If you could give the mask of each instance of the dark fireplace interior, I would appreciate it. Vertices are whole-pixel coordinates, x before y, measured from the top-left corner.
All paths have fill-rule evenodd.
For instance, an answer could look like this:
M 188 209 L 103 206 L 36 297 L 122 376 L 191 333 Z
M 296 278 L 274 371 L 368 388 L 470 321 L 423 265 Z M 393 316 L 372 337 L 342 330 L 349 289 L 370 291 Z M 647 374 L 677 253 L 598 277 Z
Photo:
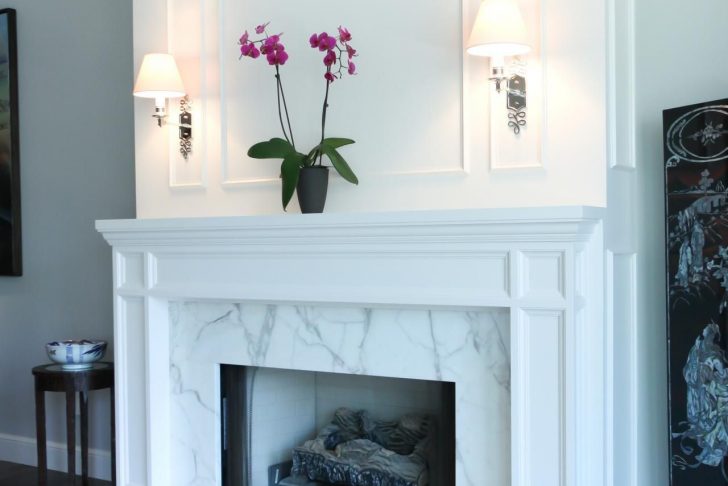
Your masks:
M 222 450 L 223 486 L 453 486 L 455 482 L 455 383 L 446 382 L 223 365 L 221 369 Z

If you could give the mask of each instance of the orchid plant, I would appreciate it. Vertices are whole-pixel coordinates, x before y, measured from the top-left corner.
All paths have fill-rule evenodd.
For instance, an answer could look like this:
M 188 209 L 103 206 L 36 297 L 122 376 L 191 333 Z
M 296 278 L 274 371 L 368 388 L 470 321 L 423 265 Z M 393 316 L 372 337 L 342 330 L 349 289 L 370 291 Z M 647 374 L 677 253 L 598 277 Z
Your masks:
M 330 35 L 325 32 L 311 34 L 309 41 L 311 48 L 323 53 L 325 91 L 321 121 L 321 138 L 319 143 L 305 154 L 297 150 L 291 125 L 289 112 L 281 78 L 281 67 L 289 60 L 289 56 L 281 40 L 283 34 L 269 34 L 268 30 L 269 22 L 257 26 L 254 31 L 258 38 L 252 39 L 247 29 L 239 39 L 241 58 L 246 57 L 254 59 L 264 56 L 270 66 L 275 67 L 278 115 L 283 138 L 278 137 L 253 145 L 248 152 L 248 156 L 258 159 L 281 159 L 282 201 L 284 211 L 296 190 L 301 169 L 311 167 L 324 167 L 323 160 L 325 155 L 336 171 L 348 182 L 358 185 L 358 179 L 341 154 L 338 149 L 356 142 L 348 138 L 326 137 L 326 119 L 331 85 L 346 75 L 356 75 L 356 66 L 352 59 L 357 56 L 357 51 L 351 45 L 352 36 L 346 28 L 339 26 L 337 35 Z

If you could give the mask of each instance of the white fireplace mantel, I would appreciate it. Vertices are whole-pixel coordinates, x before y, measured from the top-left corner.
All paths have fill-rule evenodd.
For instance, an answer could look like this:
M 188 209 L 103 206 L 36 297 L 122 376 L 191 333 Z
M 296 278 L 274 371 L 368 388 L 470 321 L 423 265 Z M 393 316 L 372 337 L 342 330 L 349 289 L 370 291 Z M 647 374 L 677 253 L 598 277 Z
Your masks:
M 513 486 L 596 486 L 606 484 L 605 469 L 607 411 L 605 389 L 604 260 L 602 230 L 603 209 L 586 207 L 558 207 L 436 211 L 370 214 L 339 214 L 152 220 L 97 221 L 97 228 L 113 247 L 115 308 L 115 344 L 117 419 L 117 481 L 122 486 L 170 485 L 169 360 L 169 302 L 205 300 L 437 308 L 508 308 L 511 322 L 511 473 Z

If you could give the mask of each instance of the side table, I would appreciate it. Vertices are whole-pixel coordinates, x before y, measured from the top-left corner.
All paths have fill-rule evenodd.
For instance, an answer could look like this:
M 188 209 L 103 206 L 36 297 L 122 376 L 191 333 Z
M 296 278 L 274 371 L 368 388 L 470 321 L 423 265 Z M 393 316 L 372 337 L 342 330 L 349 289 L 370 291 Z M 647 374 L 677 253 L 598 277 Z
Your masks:
M 87 486 L 89 481 L 88 476 L 88 391 L 109 388 L 111 397 L 111 464 L 112 484 L 116 484 L 115 477 L 115 423 L 114 400 L 114 375 L 112 363 L 100 362 L 89 368 L 80 370 L 66 370 L 56 363 L 34 367 L 32 371 L 35 379 L 36 422 L 38 466 L 38 486 L 47 486 L 47 462 L 45 416 L 45 392 L 65 392 L 66 396 L 67 458 L 70 484 L 76 484 L 75 464 L 76 440 L 75 413 L 75 394 L 79 393 L 80 401 L 82 476 L 82 485 Z

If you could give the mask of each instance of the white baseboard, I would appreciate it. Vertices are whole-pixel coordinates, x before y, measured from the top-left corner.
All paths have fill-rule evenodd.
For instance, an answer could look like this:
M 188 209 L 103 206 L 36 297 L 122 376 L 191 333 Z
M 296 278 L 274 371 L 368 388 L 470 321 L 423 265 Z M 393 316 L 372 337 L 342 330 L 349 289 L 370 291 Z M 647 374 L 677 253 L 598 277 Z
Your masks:
M 33 466 L 37 466 L 37 454 L 35 438 L 26 437 L 0 433 L 0 460 Z M 95 449 L 89 448 L 89 476 L 109 481 L 111 476 L 110 472 L 111 468 L 110 452 L 106 450 Z M 67 472 L 67 455 L 65 443 L 49 442 L 47 444 L 47 460 L 49 469 L 63 472 Z M 76 473 L 81 474 L 81 455 L 79 446 L 76 451 Z

